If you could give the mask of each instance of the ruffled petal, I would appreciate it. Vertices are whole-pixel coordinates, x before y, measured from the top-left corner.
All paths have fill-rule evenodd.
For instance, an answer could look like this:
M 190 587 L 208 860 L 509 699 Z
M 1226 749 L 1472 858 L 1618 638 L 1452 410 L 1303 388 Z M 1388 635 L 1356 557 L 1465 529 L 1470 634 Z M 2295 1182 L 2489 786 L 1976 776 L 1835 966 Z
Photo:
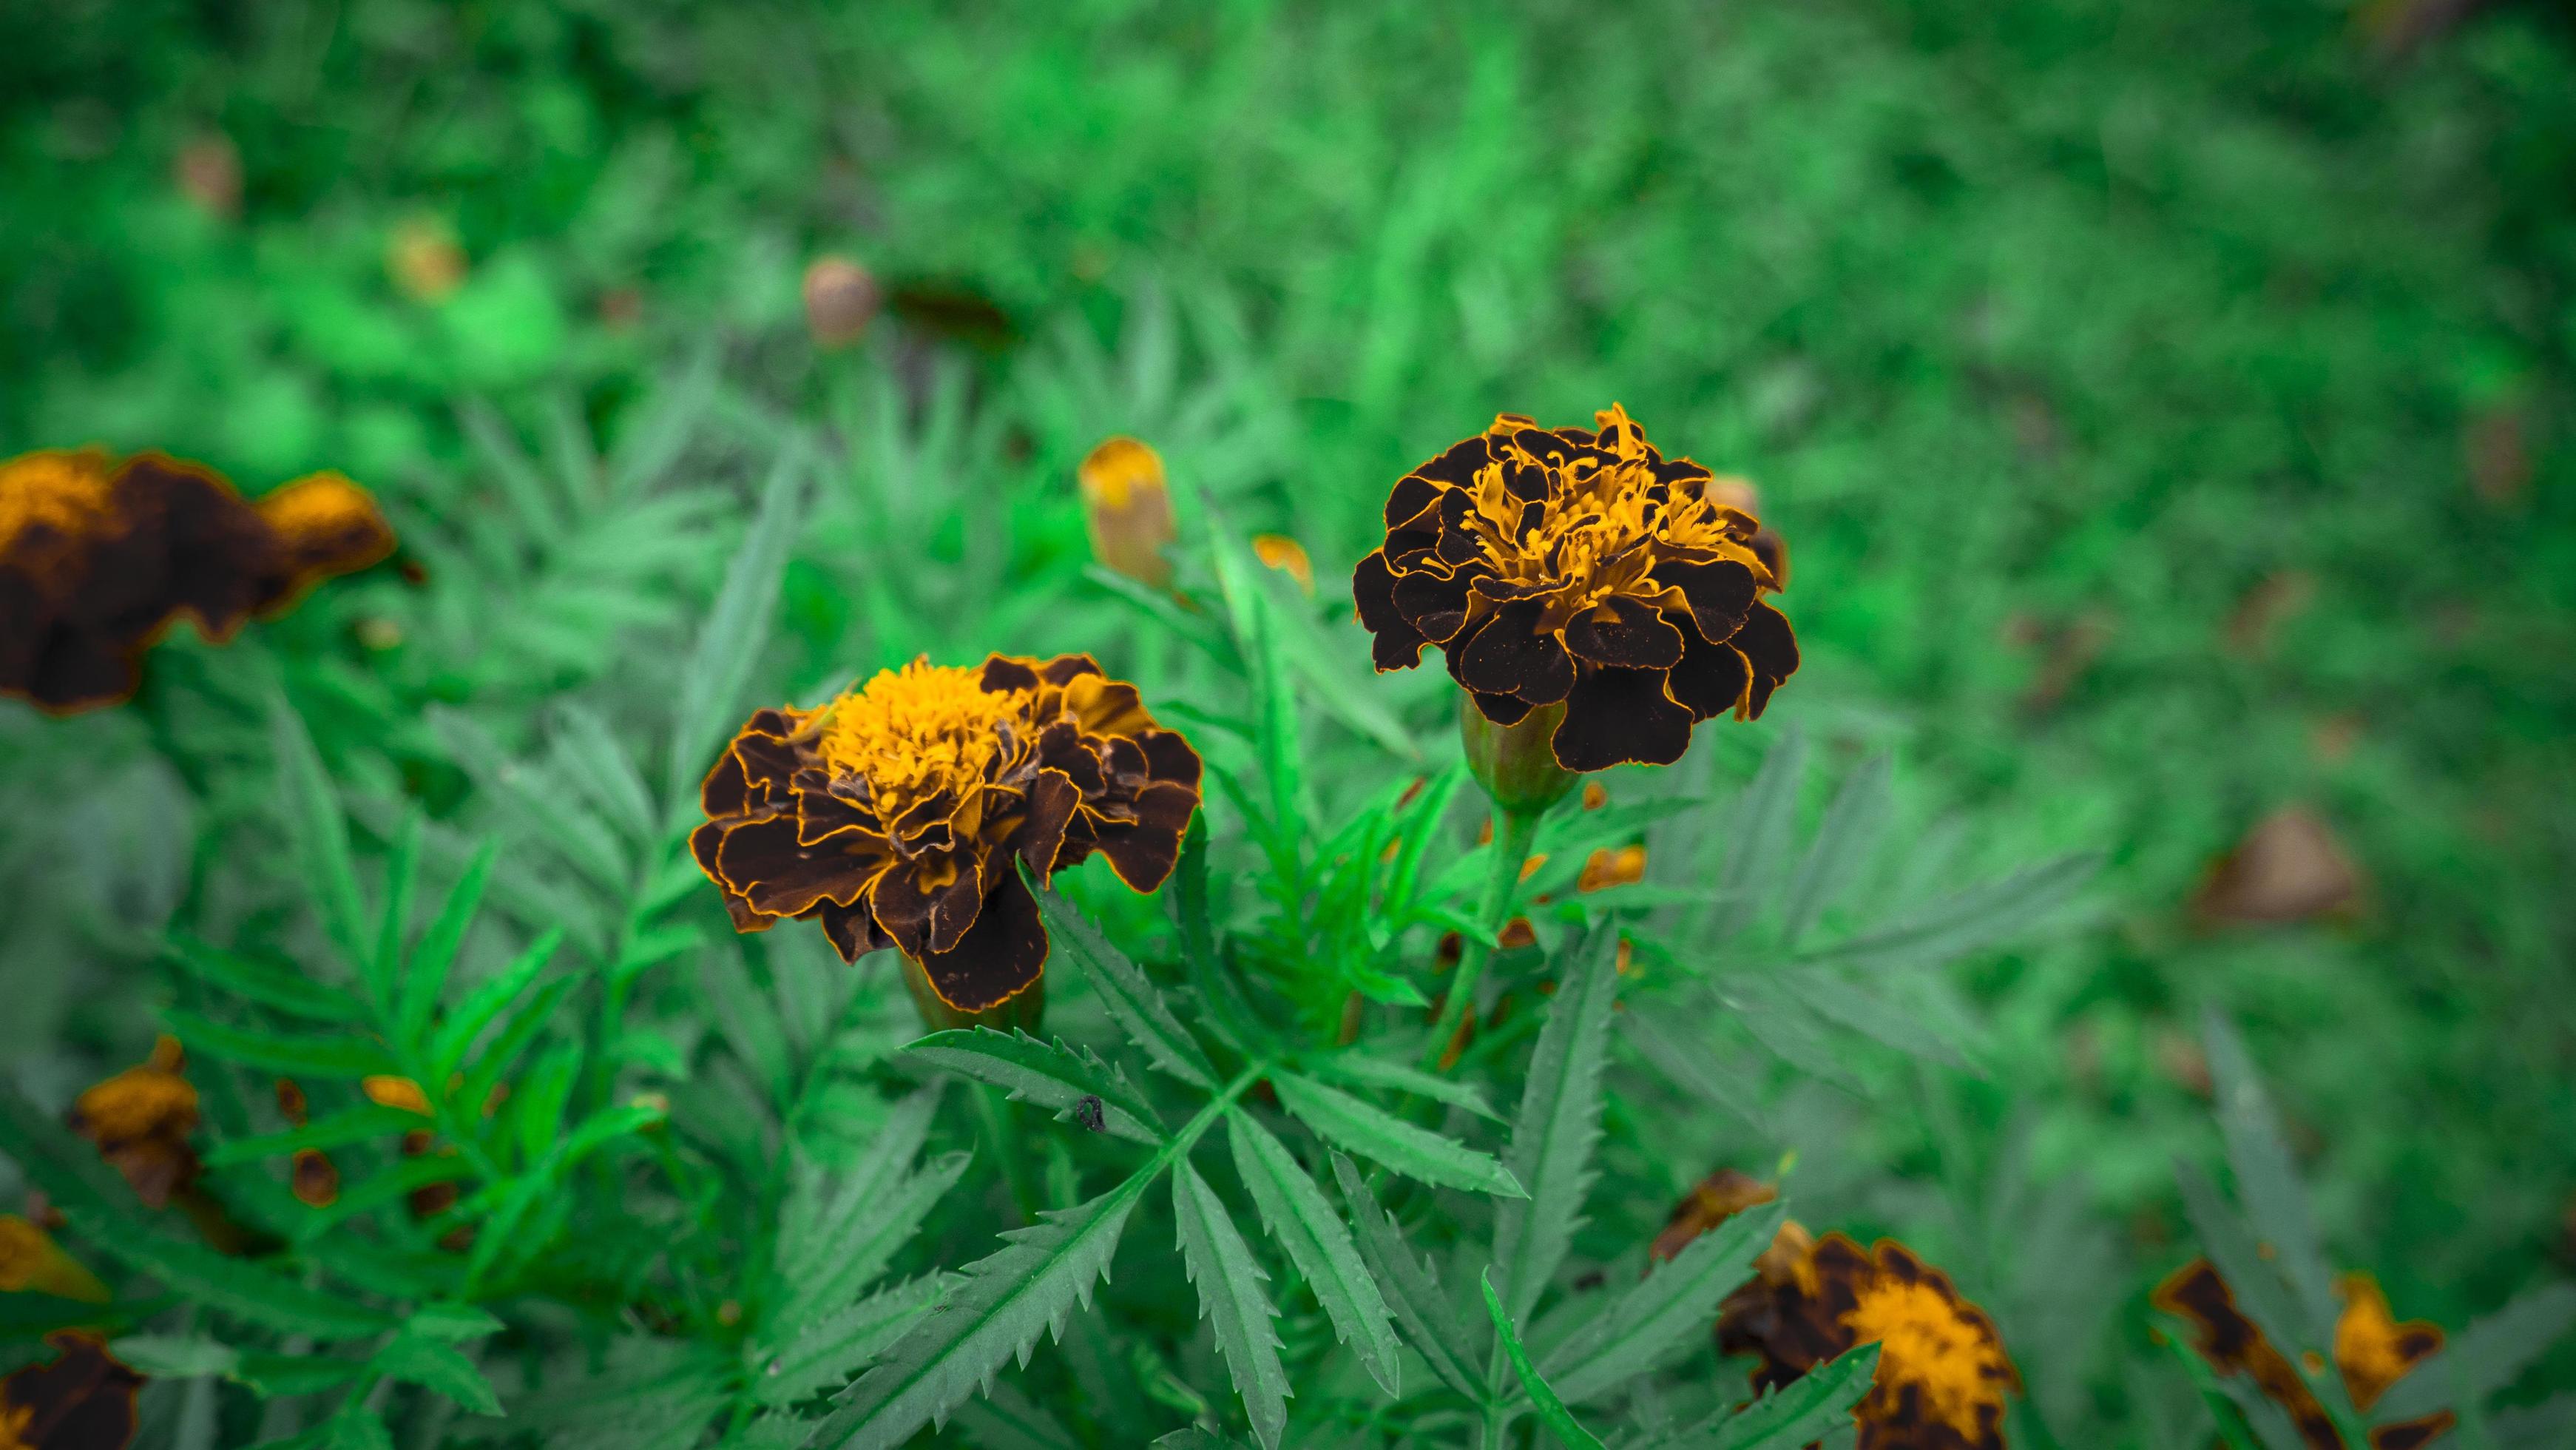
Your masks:
M 1597 668 L 1584 673 L 1566 700 L 1566 714 L 1552 738 L 1552 749 L 1559 766 L 1574 772 L 1596 771 L 1621 763 L 1672 764 L 1688 749 L 1691 712 L 1666 697 L 1663 671 L 1620 668 Z
M 1668 669 L 1680 660 L 1683 650 L 1682 634 L 1648 605 L 1634 599 L 1614 596 L 1574 616 L 1564 628 L 1565 647 L 1576 655 L 1596 665 L 1658 670 Z
M 951 1008 L 968 1013 L 989 1011 L 1038 983 L 1048 954 L 1048 941 L 1035 899 L 1014 872 L 1002 872 L 974 927 L 952 948 L 943 952 L 913 953 L 936 995 Z

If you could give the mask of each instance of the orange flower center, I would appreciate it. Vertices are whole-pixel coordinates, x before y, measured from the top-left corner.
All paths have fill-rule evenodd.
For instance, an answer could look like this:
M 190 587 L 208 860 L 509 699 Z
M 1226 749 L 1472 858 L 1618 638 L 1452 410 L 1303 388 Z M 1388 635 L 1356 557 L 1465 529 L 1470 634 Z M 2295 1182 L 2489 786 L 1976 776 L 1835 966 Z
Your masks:
M 1506 489 L 1507 465 L 1490 463 L 1476 475 L 1467 523 L 1487 561 L 1503 579 L 1556 594 L 1556 613 L 1569 615 L 1618 595 L 1654 596 L 1663 592 L 1645 582 L 1654 563 L 1676 553 L 1704 558 L 1720 554 L 1761 567 L 1741 542 L 1755 527 L 1748 516 L 1679 487 L 1657 490 L 1642 438 L 1633 426 L 1617 426 L 1617 460 L 1607 465 L 1592 457 L 1532 456 L 1515 446 L 1505 450 L 1514 460 L 1545 467 L 1549 484 L 1536 521 L 1525 524 L 1526 504 Z M 1605 427 L 1630 423 L 1617 405 L 1601 415 Z
M 1027 749 L 1023 723 L 1033 703 L 1030 691 L 984 691 L 979 669 L 933 665 L 918 659 L 901 670 L 882 670 L 861 689 L 842 694 L 825 709 L 815 750 L 834 777 L 865 781 L 878 816 L 892 823 L 921 803 L 947 795 L 961 810 L 977 800 L 1006 755 Z
M 98 454 L 66 451 L 44 451 L 0 463 L 0 545 L 40 526 L 67 536 L 79 535 L 109 511 L 109 477 Z
M 1997 1402 L 1999 1386 L 2008 1370 L 2000 1346 L 1936 1289 L 1926 1284 L 1881 1280 L 1861 1289 L 1856 1306 L 1842 1318 L 1859 1343 L 1878 1342 L 1882 1347 L 1876 1382 L 1883 1387 L 1917 1386 L 1925 1412 L 1965 1434 L 1975 1433 L 1980 1406 Z

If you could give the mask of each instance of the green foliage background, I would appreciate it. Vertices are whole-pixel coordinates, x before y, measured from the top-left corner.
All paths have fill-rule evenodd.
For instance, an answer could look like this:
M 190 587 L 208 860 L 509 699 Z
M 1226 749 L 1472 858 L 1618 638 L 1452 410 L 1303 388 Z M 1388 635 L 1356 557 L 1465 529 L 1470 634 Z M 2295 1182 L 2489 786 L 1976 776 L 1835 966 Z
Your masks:
M 1149 686 L 1192 680 L 1172 645 L 1088 582 L 1072 463 L 1113 430 L 1151 439 L 1236 530 L 1292 533 L 1337 591 L 1395 474 L 1504 408 L 1562 423 L 1618 398 L 1668 447 L 1755 478 L 1794 555 L 1804 672 L 1758 730 L 1703 732 L 1713 780 L 1740 781 L 1784 725 L 1803 726 L 1835 772 L 1892 746 L 1907 827 L 1989 865 L 2098 846 L 2110 860 L 2082 928 L 1971 962 L 1976 1072 L 1866 1066 L 1856 1095 L 1786 1087 L 1779 1143 L 1716 1127 L 1654 1169 L 1670 1186 L 1795 1145 L 1803 1219 L 1903 1234 L 1990 1303 L 2017 1282 L 2081 1284 L 2090 1302 L 2003 1311 L 2008 1333 L 2066 1314 L 2103 1349 L 2034 1386 L 2069 1444 L 2148 1433 L 2144 1287 L 2187 1254 L 2170 1162 L 2214 1153 L 2207 1106 L 2181 1069 L 2205 1006 L 2241 1021 L 2282 1102 L 2337 1265 L 2376 1271 L 2401 1315 L 2458 1326 L 2564 1269 L 2576 1170 L 2570 731 L 2576 700 L 2576 76 L 2563 12 L 2508 5 L 2400 64 L 2375 60 L 2342 7 L 2299 0 L 2147 7 L 2102 3 L 1340 7 L 294 3 L 242 7 L 139 3 L 0 7 L 0 454 L 94 441 L 205 458 L 253 487 L 335 466 L 377 488 L 433 582 L 355 581 L 262 635 L 334 773 L 461 820 L 486 787 L 457 762 L 532 752 L 565 699 L 619 724 L 667 712 L 665 659 L 695 634 L 769 469 L 811 428 L 830 459 L 755 689 L 800 697 L 886 662 L 1085 647 Z M 204 885 L 207 859 L 261 840 L 221 797 L 249 776 L 171 777 L 149 743 L 203 762 L 267 747 L 202 737 L 200 696 L 257 697 L 256 672 L 181 642 L 135 710 L 59 724 L 7 709 L 6 1053 L 22 1082 L 57 1095 L 138 1054 L 158 980 L 143 933 Z M 2372 878 L 2358 921 L 2260 934 L 2196 932 L 2182 905 L 2209 860 L 2285 801 L 2319 807 Z M 895 320 L 852 354 L 816 356 L 797 310 L 804 261 L 849 253 L 915 295 L 990 298 L 1011 332 L 964 342 Z M 413 302 L 386 279 L 388 237 L 415 218 L 453 227 L 472 269 L 453 297 Z M 204 216 L 170 181 L 180 146 L 212 130 L 238 146 L 246 183 L 239 221 Z M 2258 650 L 2228 646 L 2229 619 L 2263 581 L 2295 572 L 2313 591 Z M 632 489 L 530 510 L 509 475 L 581 475 L 600 446 Z M 1407 676 L 1369 686 L 1435 740 L 1436 682 Z M 2510 426 L 2529 477 L 2501 499 L 2471 487 Z M 2068 636 L 2099 641 L 2062 688 L 2033 695 Z M 282 908 L 256 894 L 214 908 L 236 922 Z

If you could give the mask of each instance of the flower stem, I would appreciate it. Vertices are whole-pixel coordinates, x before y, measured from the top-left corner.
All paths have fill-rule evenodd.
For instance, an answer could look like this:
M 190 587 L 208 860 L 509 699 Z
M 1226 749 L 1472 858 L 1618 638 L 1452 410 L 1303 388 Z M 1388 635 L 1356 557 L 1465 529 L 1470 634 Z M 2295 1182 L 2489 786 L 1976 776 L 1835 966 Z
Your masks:
M 1022 1225 L 1037 1223 L 1038 1200 L 1028 1178 L 1016 1138 L 1010 1133 L 1009 1107 L 999 1089 L 980 1083 L 974 1085 L 974 1099 L 984 1130 L 994 1147 L 1005 1183 Z
M 1542 810 L 1514 811 L 1497 804 L 1493 816 L 1493 857 L 1476 919 L 1486 938 L 1497 937 L 1509 919 L 1515 893 Z M 1431 1071 L 1442 1071 L 1449 1046 L 1466 1014 L 1470 1012 L 1492 949 L 1484 937 L 1463 940 L 1461 955 L 1425 1052 L 1424 1066 Z

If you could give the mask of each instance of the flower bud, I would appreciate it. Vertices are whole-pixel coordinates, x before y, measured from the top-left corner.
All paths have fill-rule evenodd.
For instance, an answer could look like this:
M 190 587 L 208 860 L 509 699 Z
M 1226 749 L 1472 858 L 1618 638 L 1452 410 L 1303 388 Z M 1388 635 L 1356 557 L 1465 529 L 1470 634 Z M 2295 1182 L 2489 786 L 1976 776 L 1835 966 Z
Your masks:
M 880 288 L 871 274 L 857 262 L 840 256 L 825 256 L 811 263 L 803 276 L 802 295 L 809 332 L 816 346 L 826 349 L 840 348 L 858 340 L 878 312 L 882 300 Z
M 416 302 L 439 303 L 463 284 L 469 266 L 464 252 L 450 230 L 436 221 L 416 218 L 398 225 L 389 241 L 386 260 L 387 274 L 399 291 Z
M 1474 776 L 1501 809 L 1517 814 L 1536 814 L 1559 801 L 1577 784 L 1579 776 L 1558 764 L 1550 742 L 1566 712 L 1563 703 L 1535 708 L 1510 727 L 1495 724 L 1478 709 L 1471 694 L 1459 692 L 1459 719 L 1466 760 Z
M 240 153 L 221 132 L 207 132 L 187 142 L 177 154 L 173 176 L 182 195 L 199 211 L 220 221 L 238 220 L 242 209 L 244 182 Z
M 1095 559 L 1108 569 L 1156 589 L 1169 588 L 1172 570 L 1162 551 L 1178 537 L 1163 462 L 1153 448 L 1131 437 L 1115 436 L 1098 445 L 1083 461 L 1077 472 Z

